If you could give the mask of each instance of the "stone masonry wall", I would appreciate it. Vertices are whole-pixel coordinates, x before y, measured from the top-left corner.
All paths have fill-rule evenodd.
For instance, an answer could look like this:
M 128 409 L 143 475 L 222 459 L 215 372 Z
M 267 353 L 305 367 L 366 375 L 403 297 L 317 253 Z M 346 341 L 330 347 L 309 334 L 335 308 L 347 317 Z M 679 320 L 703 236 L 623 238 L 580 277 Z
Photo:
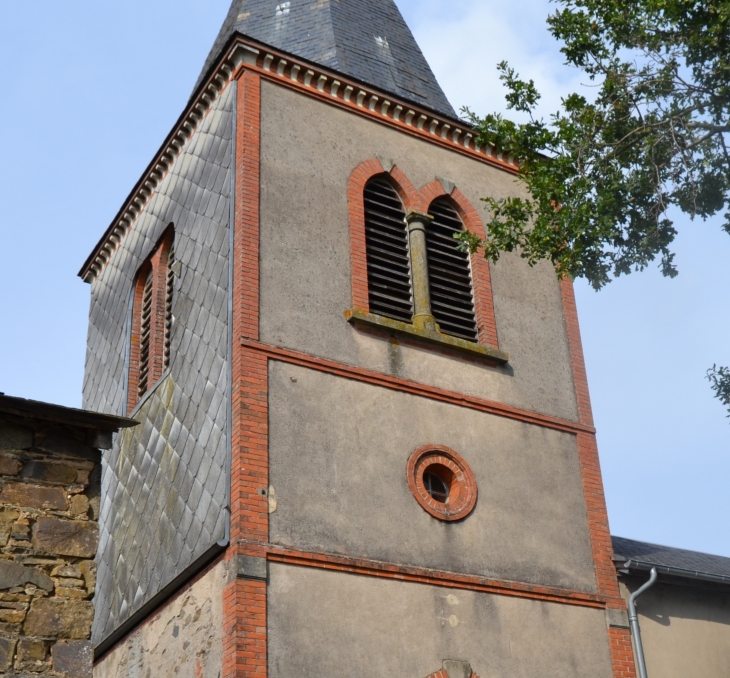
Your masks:
M 52 424 L 32 424 L 0 418 L 0 676 L 49 676 L 84 678 L 92 676 L 93 649 L 89 640 L 94 611 L 91 599 L 94 593 L 98 530 L 100 453 L 87 443 L 88 433 L 82 429 L 54 428 Z

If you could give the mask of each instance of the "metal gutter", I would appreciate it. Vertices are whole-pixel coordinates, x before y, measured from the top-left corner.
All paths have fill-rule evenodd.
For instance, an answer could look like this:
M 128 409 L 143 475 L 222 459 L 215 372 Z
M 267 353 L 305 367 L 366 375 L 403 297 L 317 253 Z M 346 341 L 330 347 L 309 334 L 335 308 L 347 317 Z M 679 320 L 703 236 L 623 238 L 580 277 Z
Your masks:
M 720 575 L 698 571 L 691 570 L 641 561 L 634 559 L 629 559 L 624 561 L 618 560 L 616 562 L 617 569 L 621 572 L 626 571 L 627 574 L 630 570 L 639 571 L 650 571 L 654 568 L 660 574 L 677 577 L 723 584 L 730 584 L 730 576 Z

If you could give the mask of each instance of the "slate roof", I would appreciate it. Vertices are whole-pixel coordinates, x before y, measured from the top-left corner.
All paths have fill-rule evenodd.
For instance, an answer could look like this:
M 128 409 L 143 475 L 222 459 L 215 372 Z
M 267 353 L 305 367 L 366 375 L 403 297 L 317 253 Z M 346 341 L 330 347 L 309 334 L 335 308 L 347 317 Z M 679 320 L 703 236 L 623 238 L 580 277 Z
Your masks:
M 393 0 L 276 0 L 233 0 L 227 16 L 196 84 L 196 90 L 233 34 L 239 33 L 262 43 L 318 64 L 452 118 L 457 117 L 396 5 Z
M 612 540 L 617 566 L 621 567 L 621 561 L 629 560 L 643 566 L 639 569 L 648 569 L 648 566 L 657 566 L 658 571 L 691 578 L 707 578 L 701 575 L 707 575 L 711 578 L 727 578 L 727 583 L 730 583 L 730 558 L 637 541 L 613 536 Z
M 67 424 L 99 431 L 116 432 L 122 429 L 138 426 L 138 422 L 129 418 L 73 408 L 32 400 L 9 396 L 0 392 L 0 413 L 28 419 L 37 419 L 60 424 Z

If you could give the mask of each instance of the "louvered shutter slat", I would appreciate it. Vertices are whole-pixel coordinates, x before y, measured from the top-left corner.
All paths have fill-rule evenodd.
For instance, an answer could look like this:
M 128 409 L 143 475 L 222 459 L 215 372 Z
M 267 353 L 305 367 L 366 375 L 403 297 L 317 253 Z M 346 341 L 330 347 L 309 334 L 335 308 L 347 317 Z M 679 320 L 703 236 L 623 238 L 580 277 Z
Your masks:
M 398 194 L 392 185 L 384 178 L 379 177 L 372 180 L 366 185 L 364 193 L 366 249 L 370 312 L 408 323 L 412 322 L 413 310 L 410 263 L 404 207 Z
M 427 227 L 426 238 L 429 280 L 432 312 L 443 333 L 477 342 L 478 336 L 473 296 L 473 288 L 469 255 L 458 250 L 458 241 L 453 238 L 453 234 L 462 232 L 464 227 L 460 217 L 449 201 L 445 199 L 438 199 L 431 204 L 429 212 L 433 219 Z
M 147 392 L 150 361 L 150 346 L 152 299 L 152 288 L 153 274 L 151 269 L 146 279 L 143 292 L 140 334 L 140 362 L 138 382 L 138 397 L 142 397 Z

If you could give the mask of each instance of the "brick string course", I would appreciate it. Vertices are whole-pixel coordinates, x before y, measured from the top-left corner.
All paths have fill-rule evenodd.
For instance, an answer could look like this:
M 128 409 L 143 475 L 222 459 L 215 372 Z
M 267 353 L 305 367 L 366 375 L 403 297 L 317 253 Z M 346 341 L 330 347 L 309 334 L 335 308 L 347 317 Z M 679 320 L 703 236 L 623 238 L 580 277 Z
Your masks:
M 98 544 L 98 521 L 100 486 L 100 452 L 87 443 L 86 431 L 68 427 L 62 428 L 47 424 L 0 418 L 0 675 L 12 676 L 16 674 L 81 678 L 92 678 L 93 649 L 89 640 L 94 611 L 91 599 L 94 593 L 96 568 L 94 558 Z
M 594 433 L 578 432 L 577 437 L 579 459 L 598 589 L 599 593 L 607 597 L 607 608 L 626 610 L 626 604 L 620 595 L 615 568 L 613 564 L 613 553 L 596 437 Z M 587 426 L 593 427 L 593 418 L 573 284 L 569 279 L 563 278 L 561 285 L 566 325 L 570 349 L 573 374 L 580 421 Z M 635 678 L 636 673 L 629 629 L 610 628 L 608 635 L 614 678 Z

